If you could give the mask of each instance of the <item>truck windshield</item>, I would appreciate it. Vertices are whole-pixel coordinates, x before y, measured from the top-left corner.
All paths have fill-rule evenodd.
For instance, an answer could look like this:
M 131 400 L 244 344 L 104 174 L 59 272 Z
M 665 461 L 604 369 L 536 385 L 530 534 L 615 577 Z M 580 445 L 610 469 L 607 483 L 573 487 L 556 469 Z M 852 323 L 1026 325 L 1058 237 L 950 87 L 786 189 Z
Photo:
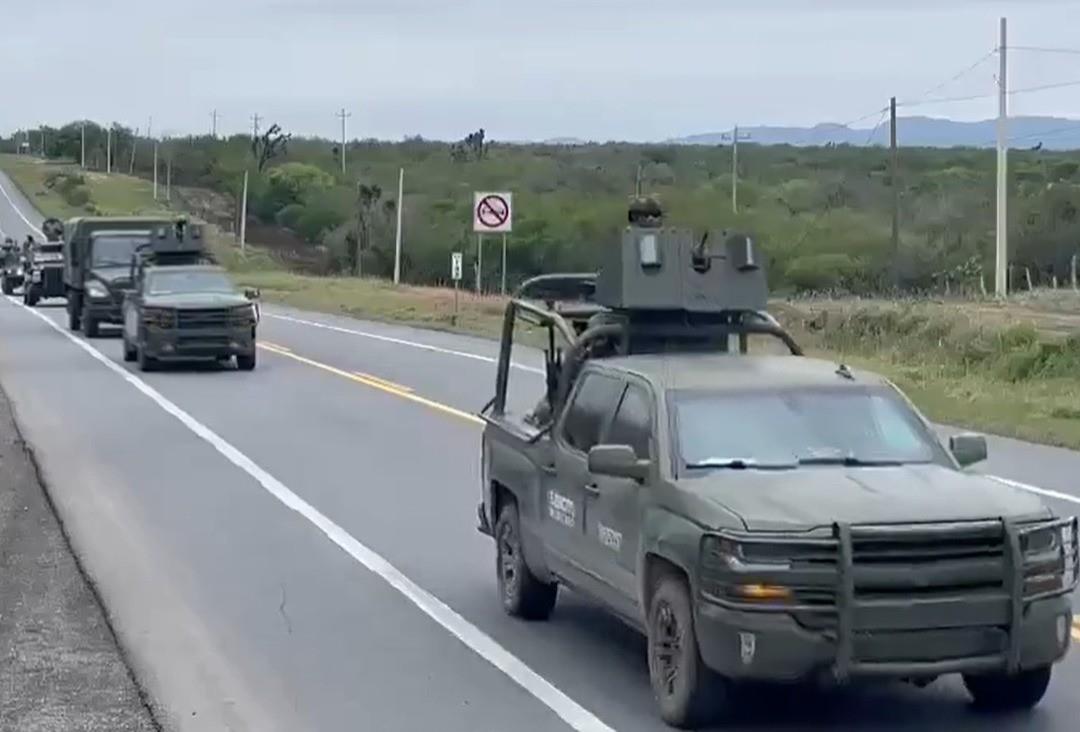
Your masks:
M 911 463 L 944 462 L 941 450 L 915 413 L 900 399 L 885 389 L 830 388 L 725 394 L 701 392 L 676 393 L 674 399 L 679 451 L 687 467 L 739 469 L 766 468 L 792 468 L 802 465 L 880 466 Z
M 234 286 L 225 273 L 214 271 L 175 271 L 173 272 L 155 272 L 149 276 L 147 292 L 152 295 L 192 293 L 232 293 L 236 291 Z
M 92 267 L 112 267 L 119 266 L 130 267 L 132 260 L 132 256 L 138 246 L 148 243 L 148 239 L 144 237 L 128 236 L 102 236 L 93 238 L 91 248 L 91 261 Z

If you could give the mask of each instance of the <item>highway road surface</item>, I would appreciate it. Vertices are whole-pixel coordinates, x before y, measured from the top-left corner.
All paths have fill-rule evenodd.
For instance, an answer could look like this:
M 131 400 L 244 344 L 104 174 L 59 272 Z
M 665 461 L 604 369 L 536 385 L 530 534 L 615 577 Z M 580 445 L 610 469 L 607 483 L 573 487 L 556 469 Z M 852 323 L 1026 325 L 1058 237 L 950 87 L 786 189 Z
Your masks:
M 550 623 L 524 623 L 504 616 L 496 599 L 493 545 L 476 531 L 480 425 L 473 415 L 492 394 L 495 345 L 483 340 L 271 307 L 264 308 L 258 369 L 250 373 L 213 368 L 140 374 L 122 361 L 118 337 L 87 340 L 66 330 L 61 300 L 30 310 L 11 299 L 0 299 L 0 377 L 78 553 L 101 594 L 135 671 L 167 725 L 180 729 L 413 731 L 662 730 L 648 685 L 643 639 L 589 603 L 565 592 Z M 1080 714 L 1080 654 L 1059 666 L 1047 700 L 1030 716 L 993 719 L 972 712 L 957 680 L 945 679 L 923 690 L 896 684 L 820 695 L 764 690 L 750 695 L 730 730 L 917 730 L 1074 731 Z M 1080 454 L 993 438 L 987 472 L 1046 494 L 1061 513 L 1080 511 Z M 21 239 L 41 218 L 0 175 L 0 231 Z M 517 398 L 533 400 L 540 385 L 535 355 L 526 352 L 510 378 Z

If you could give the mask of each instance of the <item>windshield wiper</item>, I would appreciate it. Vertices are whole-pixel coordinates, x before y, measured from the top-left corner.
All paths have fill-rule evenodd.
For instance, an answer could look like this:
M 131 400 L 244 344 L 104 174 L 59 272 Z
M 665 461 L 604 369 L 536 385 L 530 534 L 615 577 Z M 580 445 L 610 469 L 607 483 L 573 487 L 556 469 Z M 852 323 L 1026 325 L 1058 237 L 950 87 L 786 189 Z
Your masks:
M 693 469 L 719 468 L 740 470 L 751 469 L 789 469 L 795 467 L 795 463 L 763 463 L 754 458 L 709 458 L 688 464 L 687 467 Z
M 865 459 L 850 455 L 845 456 L 822 456 L 801 458 L 797 461 L 799 465 L 837 465 L 851 467 L 876 467 L 899 466 L 911 461 L 906 461 L 894 459 Z

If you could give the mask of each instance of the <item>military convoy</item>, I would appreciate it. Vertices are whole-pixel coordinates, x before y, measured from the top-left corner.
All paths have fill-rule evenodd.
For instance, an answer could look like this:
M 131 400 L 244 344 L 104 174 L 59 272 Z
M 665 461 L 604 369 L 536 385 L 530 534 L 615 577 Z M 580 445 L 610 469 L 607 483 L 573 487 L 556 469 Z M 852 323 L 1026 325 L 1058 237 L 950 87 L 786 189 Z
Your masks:
M 1057 518 L 1038 498 L 963 469 L 987 457 L 984 438 L 958 434 L 945 445 L 907 399 L 884 378 L 840 364 L 803 356 L 795 340 L 766 311 L 766 277 L 753 241 L 744 236 L 705 236 L 667 228 L 655 203 L 646 200 L 631 207 L 630 224 L 597 275 L 549 275 L 525 283 L 507 307 L 493 400 L 483 409 L 481 531 L 495 540 L 498 590 L 505 612 L 527 619 L 549 618 L 561 584 L 592 598 L 646 635 L 650 679 L 663 720 L 677 727 L 695 727 L 734 703 L 740 681 L 903 679 L 923 686 L 941 675 L 959 673 L 976 705 L 996 710 L 1030 708 L 1040 700 L 1070 640 L 1072 591 L 1080 568 L 1076 518 Z M 517 405 L 509 390 L 513 341 L 526 325 L 545 334 L 545 389 L 535 408 Z M 771 341 L 785 354 L 759 354 Z

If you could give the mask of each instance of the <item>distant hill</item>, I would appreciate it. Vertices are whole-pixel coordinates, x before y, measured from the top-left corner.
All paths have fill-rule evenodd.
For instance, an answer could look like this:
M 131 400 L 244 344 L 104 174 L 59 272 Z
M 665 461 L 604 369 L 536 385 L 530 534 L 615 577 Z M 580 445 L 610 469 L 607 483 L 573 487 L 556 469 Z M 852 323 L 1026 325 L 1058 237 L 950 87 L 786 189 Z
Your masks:
M 994 147 L 996 138 L 996 120 L 962 122 L 945 119 L 916 116 L 898 118 L 898 141 L 904 146 L 929 147 Z M 870 128 L 852 128 L 837 124 L 820 124 L 813 127 L 791 127 L 761 126 L 740 128 L 740 135 L 746 132 L 754 143 L 766 145 L 807 145 L 844 144 L 859 146 L 889 144 L 889 129 L 887 121 L 871 133 Z M 1060 150 L 1080 149 L 1080 120 L 1052 117 L 1014 117 L 1009 120 L 1010 147 L 1029 148 L 1042 144 L 1044 148 Z M 715 145 L 728 143 L 723 138 L 724 132 L 710 132 L 669 140 L 674 143 Z

